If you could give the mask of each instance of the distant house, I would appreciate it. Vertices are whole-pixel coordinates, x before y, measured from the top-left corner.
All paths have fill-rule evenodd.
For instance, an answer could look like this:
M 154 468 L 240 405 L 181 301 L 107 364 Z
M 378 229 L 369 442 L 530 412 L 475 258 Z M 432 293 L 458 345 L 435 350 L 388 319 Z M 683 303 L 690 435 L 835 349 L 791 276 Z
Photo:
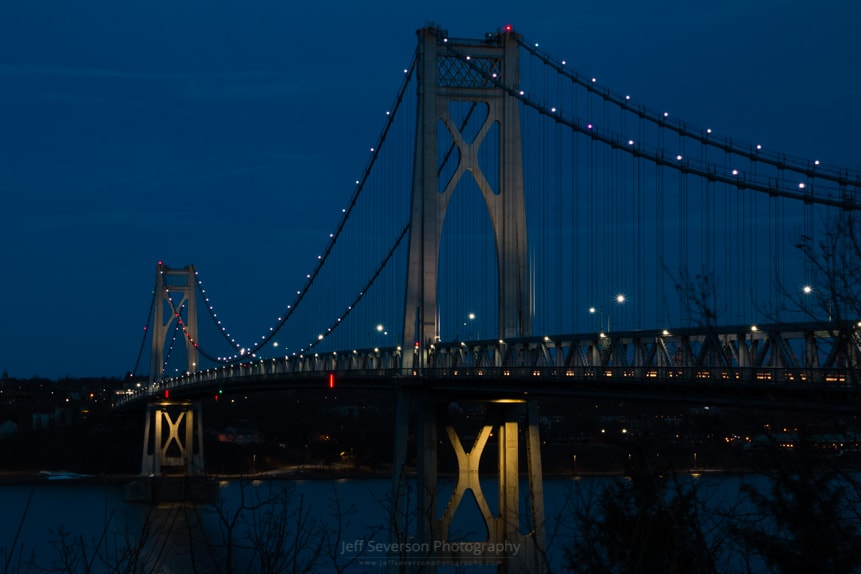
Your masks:
M 0 424 L 0 440 L 13 437 L 17 432 L 18 425 L 12 420 L 8 420 Z
M 40 430 L 47 429 L 51 425 L 53 418 L 53 412 L 33 412 L 32 415 L 32 426 L 33 430 Z
M 261 444 L 265 443 L 265 436 L 259 431 L 253 428 L 239 429 L 228 426 L 223 431 L 218 433 L 218 441 L 240 445 Z

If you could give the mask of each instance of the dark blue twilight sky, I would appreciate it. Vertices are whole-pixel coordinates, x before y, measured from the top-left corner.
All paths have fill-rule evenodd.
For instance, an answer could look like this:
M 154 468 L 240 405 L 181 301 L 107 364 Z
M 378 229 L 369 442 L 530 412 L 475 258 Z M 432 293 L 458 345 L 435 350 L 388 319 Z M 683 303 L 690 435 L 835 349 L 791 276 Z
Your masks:
M 861 160 L 861 46 L 856 39 L 861 7 L 855 0 L 587 1 L 402 2 L 155 0 L 145 2 L 35 0 L 0 4 L 0 301 L 0 367 L 14 377 L 120 375 L 134 365 L 158 259 L 177 266 L 195 262 L 217 305 L 241 323 L 232 327 L 239 336 L 254 337 L 287 302 L 287 296 L 309 269 L 301 250 L 321 247 L 335 218 L 323 207 L 345 206 L 415 47 L 415 30 L 433 21 L 458 37 L 478 37 L 509 22 L 528 39 L 609 87 L 692 123 L 790 153 L 856 168 Z

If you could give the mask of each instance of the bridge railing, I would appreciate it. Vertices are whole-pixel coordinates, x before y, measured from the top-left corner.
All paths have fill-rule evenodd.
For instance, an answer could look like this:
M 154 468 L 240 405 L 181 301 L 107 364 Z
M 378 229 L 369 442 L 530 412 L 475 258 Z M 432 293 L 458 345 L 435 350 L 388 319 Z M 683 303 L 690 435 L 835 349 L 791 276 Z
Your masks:
M 435 379 L 445 378 L 450 379 L 501 381 L 511 379 L 519 382 L 530 379 L 579 382 L 610 383 L 627 382 L 696 384 L 735 383 L 776 384 L 785 385 L 794 383 L 804 385 L 815 383 L 843 385 L 852 379 L 845 369 L 734 368 L 730 369 L 706 369 L 691 367 L 665 367 L 648 369 L 640 367 L 591 367 L 561 368 L 546 367 L 472 367 L 448 368 L 427 368 L 412 374 Z
M 854 322 L 819 322 L 755 326 L 738 326 L 673 330 L 629 331 L 610 334 L 598 333 L 465 342 L 437 342 L 429 346 L 416 363 L 431 368 L 496 367 L 541 367 L 552 366 L 568 369 L 578 369 L 627 367 L 641 369 L 643 373 L 664 368 L 722 369 L 787 368 L 793 374 L 809 369 L 857 369 L 861 363 L 861 340 L 858 335 L 861 324 Z
M 116 407 L 171 392 L 202 396 L 214 389 L 237 393 L 252 385 L 255 389 L 281 384 L 285 380 L 319 382 L 330 375 L 365 385 L 443 378 L 472 381 L 514 381 L 521 385 L 532 379 L 550 381 L 557 385 L 573 382 L 705 384 L 854 385 L 861 383 L 861 341 L 858 323 L 799 323 L 775 325 L 648 331 L 534 337 L 500 340 L 438 342 L 413 349 L 415 368 L 403 369 L 402 347 L 375 348 L 274 358 L 261 358 L 163 379 L 118 397 Z

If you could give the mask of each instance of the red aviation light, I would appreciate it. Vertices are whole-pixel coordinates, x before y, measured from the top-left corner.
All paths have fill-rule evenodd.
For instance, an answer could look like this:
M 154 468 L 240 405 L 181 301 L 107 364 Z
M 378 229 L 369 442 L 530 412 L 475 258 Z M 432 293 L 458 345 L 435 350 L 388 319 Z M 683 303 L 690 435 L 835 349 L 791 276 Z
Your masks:
M 335 382 L 334 374 L 332 373 L 330 373 L 328 378 L 329 388 L 332 389 L 334 388 Z
M 508 33 L 512 32 L 513 30 L 513 26 L 509 24 L 510 25 L 507 25 L 503 26 L 503 32 Z

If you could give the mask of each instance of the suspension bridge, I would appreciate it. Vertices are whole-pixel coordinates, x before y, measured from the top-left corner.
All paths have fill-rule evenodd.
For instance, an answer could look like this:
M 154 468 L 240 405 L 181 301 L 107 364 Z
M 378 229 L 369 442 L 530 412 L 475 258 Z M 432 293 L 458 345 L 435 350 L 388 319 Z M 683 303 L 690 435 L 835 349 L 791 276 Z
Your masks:
M 804 402 L 815 396 L 846 404 L 857 386 L 861 353 L 857 231 L 861 174 L 819 158 L 803 158 L 738 140 L 709 126 L 696 126 L 604 86 L 506 26 L 477 39 L 450 38 L 439 26 L 418 30 L 418 45 L 364 168 L 302 279 L 256 339 L 237 340 L 196 269 L 158 263 L 147 327 L 134 371 L 137 375 L 149 343 L 149 372 L 116 403 L 118 410 L 147 406 L 142 474 L 202 472 L 199 402 L 218 393 L 337 385 L 398 390 L 392 533 L 426 542 L 447 540 L 452 519 L 467 489 L 472 492 L 487 528 L 485 560 L 508 572 L 541 570 L 544 545 L 540 450 L 537 422 L 537 398 L 557 394 L 677 398 L 706 397 L 712 402 L 747 400 Z M 439 408 L 455 399 L 486 404 L 489 418 L 469 451 Z M 437 498 L 438 430 L 444 428 L 458 461 L 458 483 L 445 506 Z M 499 498 L 493 510 L 480 490 L 478 463 L 492 432 L 499 447 Z M 416 424 L 417 501 L 408 513 L 404 475 L 411 416 Z M 526 460 L 530 506 L 520 512 L 519 460 Z M 504 543 L 524 544 L 518 556 L 493 554 Z M 465 561 L 469 556 L 452 553 L 424 557 Z M 400 515 L 411 515 L 411 527 L 397 522 Z

